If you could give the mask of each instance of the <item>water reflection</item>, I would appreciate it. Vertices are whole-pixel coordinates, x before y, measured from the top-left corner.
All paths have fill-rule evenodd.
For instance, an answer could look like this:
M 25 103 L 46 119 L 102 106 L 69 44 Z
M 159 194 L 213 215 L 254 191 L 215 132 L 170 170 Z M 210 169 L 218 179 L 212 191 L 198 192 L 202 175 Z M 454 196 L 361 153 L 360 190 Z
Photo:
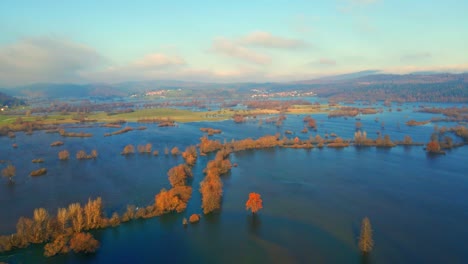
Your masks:
M 248 214 L 246 217 L 248 232 L 253 235 L 259 236 L 260 234 L 261 221 L 261 217 L 257 214 Z
M 220 212 L 214 212 L 204 216 L 204 220 L 210 225 L 217 226 L 219 226 L 220 222 L 221 216 Z
M 361 264 L 371 264 L 372 262 L 370 256 L 370 254 L 364 253 L 362 253 L 361 256 Z

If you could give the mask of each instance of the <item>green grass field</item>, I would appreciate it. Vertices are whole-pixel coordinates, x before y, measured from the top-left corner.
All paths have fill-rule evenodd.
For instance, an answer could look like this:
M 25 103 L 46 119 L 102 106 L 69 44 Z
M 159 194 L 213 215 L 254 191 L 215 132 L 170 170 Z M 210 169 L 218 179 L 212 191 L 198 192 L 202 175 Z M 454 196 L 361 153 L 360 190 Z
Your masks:
M 124 113 L 112 115 L 102 112 L 87 114 L 86 119 L 105 123 L 118 121 L 119 120 L 124 120 L 128 122 L 135 122 L 140 119 L 162 119 L 169 118 L 174 121 L 183 123 L 186 122 L 213 121 L 217 121 L 229 119 L 236 113 L 245 115 L 252 114 L 258 115 L 267 114 L 276 114 L 280 112 L 273 110 L 257 110 L 259 109 L 233 111 L 228 109 L 224 109 L 217 111 L 194 112 L 193 111 L 169 108 L 156 108 L 152 109 L 143 109 L 128 113 Z M 78 123 L 78 121 L 73 119 L 74 113 L 64 115 L 62 114 L 52 114 L 47 115 L 40 123 L 45 124 L 59 124 Z M 313 108 L 309 106 L 295 106 L 290 109 L 289 114 L 325 113 L 329 111 L 328 107 Z M 1 115 L 0 113 L 0 127 L 12 124 L 19 116 L 25 121 L 36 121 L 37 116 L 31 116 L 29 117 L 23 116 Z

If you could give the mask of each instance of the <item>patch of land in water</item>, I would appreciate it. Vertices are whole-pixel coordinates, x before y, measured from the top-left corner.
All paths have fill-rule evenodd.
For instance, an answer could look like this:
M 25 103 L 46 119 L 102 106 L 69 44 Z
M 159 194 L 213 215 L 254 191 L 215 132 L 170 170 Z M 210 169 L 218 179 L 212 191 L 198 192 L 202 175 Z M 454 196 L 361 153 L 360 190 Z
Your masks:
M 132 122 L 147 118 L 152 119 L 169 119 L 179 123 L 206 121 L 219 121 L 232 118 L 235 114 L 239 114 L 247 116 L 279 114 L 309 114 L 314 113 L 319 114 L 325 114 L 332 110 L 328 105 L 295 105 L 288 108 L 286 112 L 282 112 L 274 109 L 249 109 L 243 110 L 223 109 L 216 111 L 206 111 L 200 112 L 180 109 L 168 108 L 138 109 L 132 112 L 109 115 L 104 112 L 100 112 L 83 114 L 81 119 L 76 118 L 77 114 L 53 114 L 37 116 L 11 115 L 0 115 L 0 127 L 15 125 L 20 117 L 23 122 L 34 122 L 39 125 L 48 125 L 71 124 L 87 122 L 92 122 L 109 123 L 121 121 Z

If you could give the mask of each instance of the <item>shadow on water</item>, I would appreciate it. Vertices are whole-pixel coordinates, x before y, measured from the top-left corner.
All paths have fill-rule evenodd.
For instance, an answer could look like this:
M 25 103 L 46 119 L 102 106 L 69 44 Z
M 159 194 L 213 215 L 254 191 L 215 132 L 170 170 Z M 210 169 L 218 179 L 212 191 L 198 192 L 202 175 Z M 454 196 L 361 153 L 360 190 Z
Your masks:
M 411 153 L 411 149 L 414 148 L 414 147 L 406 145 L 404 145 L 403 148 L 405 154 Z
M 429 160 L 435 160 L 446 155 L 444 151 L 444 153 L 434 153 L 426 152 L 426 156 L 428 159 Z
M 204 216 L 205 221 L 210 225 L 214 225 L 219 226 L 221 218 L 221 213 L 219 212 L 214 212 Z
M 364 264 L 371 264 L 372 262 L 371 257 L 370 259 L 370 254 L 366 253 L 362 253 L 361 256 L 361 262 L 359 263 Z
M 248 214 L 246 217 L 248 232 L 253 235 L 258 236 L 260 235 L 261 220 L 260 216 L 257 215 L 259 214 Z
M 169 213 L 171 214 L 165 214 L 155 218 L 156 219 L 158 219 L 161 225 L 164 229 L 170 230 L 174 227 L 177 226 L 182 223 L 182 215 L 173 213 Z M 145 222 L 144 219 L 140 222 L 144 223 Z

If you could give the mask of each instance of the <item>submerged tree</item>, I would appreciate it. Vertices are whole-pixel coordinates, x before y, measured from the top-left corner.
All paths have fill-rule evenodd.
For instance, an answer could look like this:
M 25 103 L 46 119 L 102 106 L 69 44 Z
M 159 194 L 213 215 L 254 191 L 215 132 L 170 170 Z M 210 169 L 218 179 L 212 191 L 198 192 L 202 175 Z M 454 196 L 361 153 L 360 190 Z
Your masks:
M 174 147 L 173 149 L 172 147 L 171 154 L 175 156 L 179 154 L 180 151 L 179 150 L 177 147 Z
M 436 141 L 433 141 L 429 142 L 426 146 L 427 153 L 428 152 L 432 153 L 436 153 L 440 152 L 440 144 Z
M 58 154 L 59 159 L 62 160 L 68 160 L 69 158 L 69 152 L 66 150 L 62 150 L 64 151 L 60 151 Z
M 99 247 L 99 242 L 95 239 L 93 237 L 90 233 L 77 233 L 73 235 L 73 236 L 70 240 L 70 249 L 77 253 L 80 252 L 88 253 L 92 253 L 96 251 Z
M 369 218 L 365 217 L 362 221 L 361 226 L 361 230 L 359 240 L 359 249 L 364 253 L 368 253 L 373 249 L 374 245 L 374 243 L 372 237 L 372 230 Z
M 4 177 L 8 177 L 9 181 L 12 181 L 12 176 L 13 178 L 16 174 L 16 170 L 15 166 L 14 166 L 10 164 L 7 167 L 2 170 L 2 174 Z
M 123 155 L 127 155 L 132 154 L 135 152 L 135 149 L 133 145 L 129 144 L 130 145 L 126 145 L 123 150 L 121 154 Z
M 249 198 L 247 202 L 246 203 L 246 210 L 251 210 L 253 214 L 257 212 L 264 207 L 262 205 L 262 200 L 260 194 L 252 192 L 252 193 L 249 194 Z

